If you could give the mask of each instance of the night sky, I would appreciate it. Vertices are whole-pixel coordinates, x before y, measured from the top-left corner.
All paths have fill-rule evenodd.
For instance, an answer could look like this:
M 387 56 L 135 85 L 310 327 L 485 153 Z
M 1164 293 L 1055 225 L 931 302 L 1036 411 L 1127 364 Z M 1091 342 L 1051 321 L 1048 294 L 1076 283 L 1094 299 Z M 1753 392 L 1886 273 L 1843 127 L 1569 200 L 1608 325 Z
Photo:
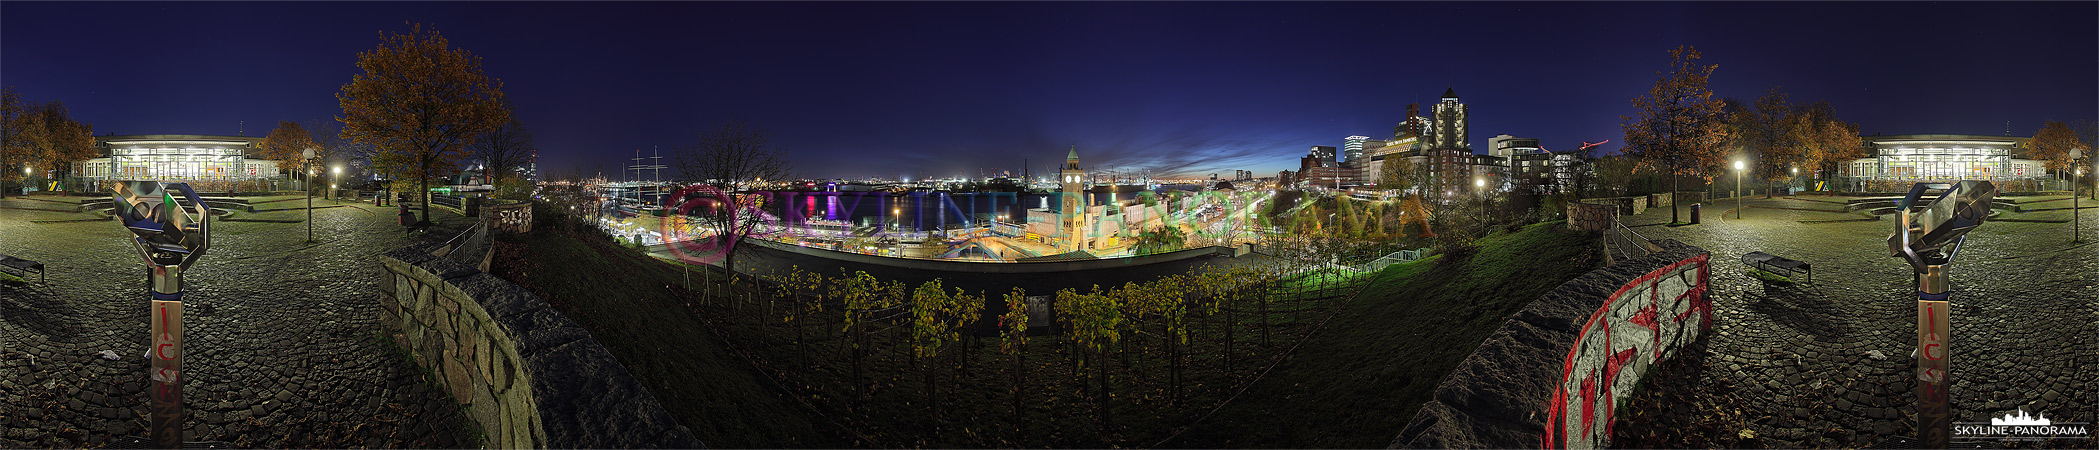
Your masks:
M 278 120 L 315 121 L 341 114 L 334 95 L 355 74 L 355 53 L 378 46 L 381 31 L 406 32 L 405 20 L 437 26 L 452 43 L 481 57 L 538 141 L 543 171 L 558 178 L 578 170 L 616 176 L 635 150 L 692 146 L 699 131 L 738 116 L 766 129 L 804 177 L 975 176 L 979 170 L 1018 169 L 1025 157 L 1037 171 L 1076 146 L 1089 169 L 1123 167 L 1202 176 L 1244 168 L 1271 177 L 1316 145 L 1339 146 L 1349 134 L 1386 138 L 1410 101 L 1431 105 L 1450 86 L 1470 105 L 1472 146 L 1482 152 L 1497 133 L 1540 138 L 1548 149 L 1569 149 L 1584 141 L 1623 141 L 1620 120 L 1666 66 L 1669 48 L 1694 44 L 1717 69 L 1712 86 L 1723 97 L 1750 99 L 1780 84 L 1797 104 L 1826 99 L 1866 134 L 2005 134 L 2030 136 L 2047 120 L 2091 119 L 2099 111 L 2099 3 L 1262 3 L 65 3 L 0 3 L 0 80 L 31 101 L 62 101 L 98 134 L 231 134 L 264 135 Z

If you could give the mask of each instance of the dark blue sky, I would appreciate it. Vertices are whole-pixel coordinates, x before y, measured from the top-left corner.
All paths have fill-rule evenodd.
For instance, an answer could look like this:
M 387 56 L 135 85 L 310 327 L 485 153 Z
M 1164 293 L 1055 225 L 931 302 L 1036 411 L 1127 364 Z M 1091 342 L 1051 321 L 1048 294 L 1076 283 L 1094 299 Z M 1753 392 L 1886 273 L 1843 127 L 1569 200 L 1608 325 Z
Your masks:
M 1969 134 L 2032 135 L 2045 120 L 2089 119 L 2099 111 L 2099 3 L 1562 3 L 674 3 L 5 3 L 0 5 L 0 80 L 33 101 L 60 100 L 99 134 L 234 134 L 241 120 L 249 136 L 264 134 L 279 120 L 312 121 L 340 114 L 334 95 L 354 74 L 355 53 L 377 46 L 380 30 L 405 31 L 404 20 L 435 25 L 456 45 L 482 57 L 538 140 L 544 170 L 561 176 L 573 167 L 614 176 L 636 149 L 689 147 L 699 131 L 736 116 L 766 128 L 805 177 L 976 175 L 978 169 L 1017 169 L 1026 157 L 1038 170 L 1076 145 L 1089 168 L 1142 167 L 1194 175 L 1249 169 L 1265 177 L 1290 167 L 1312 145 L 1338 145 L 1348 135 L 1388 136 L 1409 102 L 1432 103 L 1450 86 L 1470 105 L 1472 145 L 1481 150 L 1496 133 L 1539 138 L 1552 150 L 1604 139 L 1622 143 L 1620 120 L 1666 65 L 1668 49 L 1693 44 L 1720 67 L 1712 80 L 1719 95 L 1748 99 L 1781 84 L 1798 104 L 1825 98 L 1865 132 Z

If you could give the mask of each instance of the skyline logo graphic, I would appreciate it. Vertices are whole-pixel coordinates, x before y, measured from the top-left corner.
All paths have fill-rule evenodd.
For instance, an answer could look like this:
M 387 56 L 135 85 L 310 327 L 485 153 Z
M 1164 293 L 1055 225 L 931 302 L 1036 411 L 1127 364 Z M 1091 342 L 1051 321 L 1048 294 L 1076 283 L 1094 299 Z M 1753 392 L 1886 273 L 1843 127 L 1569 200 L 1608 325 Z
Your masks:
M 2061 438 L 2080 439 L 2089 438 L 2089 423 L 2055 422 L 2047 417 L 2045 413 L 2032 414 L 2023 407 L 2014 412 L 2009 412 L 2000 417 L 1993 417 L 1987 422 L 1956 422 L 1953 427 L 1953 442 L 2006 441 L 2036 441 Z
M 2047 419 L 2044 412 L 2038 417 L 2033 417 L 2028 415 L 2027 411 L 2021 408 L 2016 414 L 2008 413 L 2003 417 L 1991 419 L 1991 426 L 2043 426 L 2050 425 L 2051 421 Z

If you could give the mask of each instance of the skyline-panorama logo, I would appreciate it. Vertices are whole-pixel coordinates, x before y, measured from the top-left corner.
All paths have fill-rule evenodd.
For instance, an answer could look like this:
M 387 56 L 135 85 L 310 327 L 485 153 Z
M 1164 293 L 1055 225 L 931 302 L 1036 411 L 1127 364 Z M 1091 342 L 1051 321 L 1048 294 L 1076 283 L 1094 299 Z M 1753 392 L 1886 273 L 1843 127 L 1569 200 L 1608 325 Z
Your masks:
M 1953 436 L 1956 441 L 1982 441 L 1986 440 L 2003 441 L 2009 440 L 2026 441 L 2034 441 L 2061 438 L 2089 438 L 2089 423 L 2076 423 L 2070 422 L 2056 423 L 2047 417 L 2045 412 L 2038 415 L 2032 415 L 2023 407 L 2015 412 L 2007 413 L 2000 417 L 1992 417 L 1989 422 L 1955 422 Z

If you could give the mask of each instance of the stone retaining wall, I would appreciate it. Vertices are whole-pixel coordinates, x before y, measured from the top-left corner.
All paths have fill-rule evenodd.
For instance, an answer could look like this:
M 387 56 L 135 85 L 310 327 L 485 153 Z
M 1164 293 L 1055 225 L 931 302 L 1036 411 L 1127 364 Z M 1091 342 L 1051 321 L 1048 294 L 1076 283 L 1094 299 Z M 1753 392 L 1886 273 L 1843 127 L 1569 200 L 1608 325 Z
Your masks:
M 678 424 L 661 405 L 605 348 L 590 338 L 585 330 L 524 289 L 461 263 L 431 256 L 429 247 L 413 246 L 386 253 L 379 258 L 386 271 L 381 287 L 382 325 L 395 344 L 410 350 L 419 366 L 429 369 L 486 435 L 488 448 L 695 448 L 703 446 L 688 429 Z
M 1608 446 L 1614 409 L 1655 363 L 1674 356 L 1675 350 L 1699 338 L 1712 322 L 1712 308 L 1705 291 L 1709 280 L 1707 251 L 1671 240 L 1661 240 L 1662 251 L 1587 273 L 1567 282 L 1520 310 L 1439 383 L 1431 398 L 1392 441 L 1392 448 L 1595 448 Z
M 1621 214 L 1628 215 L 1636 215 L 1644 212 L 1650 205 L 1654 196 L 1632 196 L 1628 197 L 1584 198 L 1580 203 L 1596 205 L 1609 205 L 1618 208 Z
M 489 205 L 481 208 L 482 219 L 488 223 L 492 231 L 496 231 L 512 233 L 530 233 L 532 228 L 532 205 L 529 201 L 516 203 Z
M 1567 209 L 1568 225 L 1570 229 L 1589 231 L 1599 231 L 1608 229 L 1612 219 L 1619 211 L 1619 206 L 1607 204 L 1575 203 L 1569 203 Z

